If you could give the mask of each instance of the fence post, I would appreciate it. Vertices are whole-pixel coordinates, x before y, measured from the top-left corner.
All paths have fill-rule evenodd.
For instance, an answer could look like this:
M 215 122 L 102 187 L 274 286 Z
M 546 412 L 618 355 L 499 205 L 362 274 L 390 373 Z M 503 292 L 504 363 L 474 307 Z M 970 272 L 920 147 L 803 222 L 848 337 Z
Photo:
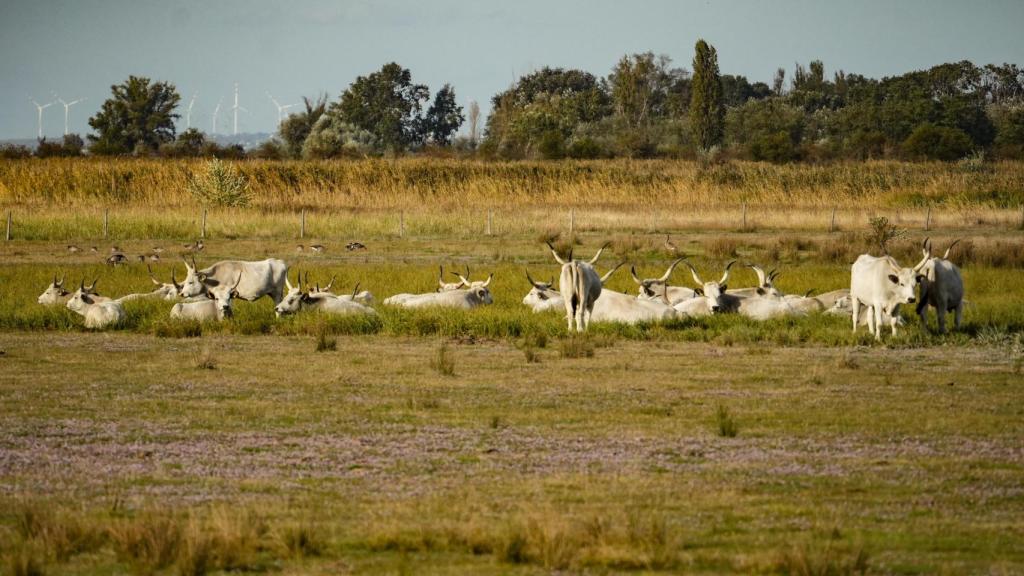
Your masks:
M 302 209 L 300 215 L 300 239 L 304 238 L 305 232 L 305 221 L 306 223 L 305 214 L 305 209 Z
M 575 208 L 574 207 L 570 209 L 569 231 L 570 243 L 574 235 Z
M 1024 204 L 1020 205 L 1021 219 L 1019 227 L 1022 230 L 1024 230 Z
M 207 210 L 208 209 L 204 207 L 202 215 L 201 228 L 201 238 L 205 240 L 206 234 Z
M 747 230 L 747 204 L 745 201 L 742 205 L 742 230 L 745 231 Z
M 836 207 L 833 207 L 831 213 L 831 218 L 830 222 L 829 233 L 833 233 L 835 230 L 835 223 Z
M 399 237 L 402 238 L 404 237 L 404 228 L 405 230 L 404 221 L 404 210 L 400 210 L 399 229 Z
M 488 236 L 492 235 L 492 221 L 493 213 L 491 208 L 488 208 L 486 226 L 486 235 Z
M 931 216 L 932 209 L 930 204 L 927 209 L 925 226 L 923 230 L 928 231 L 930 230 Z
M 103 238 L 106 239 L 108 238 L 108 234 L 109 212 L 109 208 L 104 208 L 103 229 Z
M 6 240 L 9 241 L 11 240 L 12 226 L 12 211 L 9 211 L 7 216 L 6 227 Z

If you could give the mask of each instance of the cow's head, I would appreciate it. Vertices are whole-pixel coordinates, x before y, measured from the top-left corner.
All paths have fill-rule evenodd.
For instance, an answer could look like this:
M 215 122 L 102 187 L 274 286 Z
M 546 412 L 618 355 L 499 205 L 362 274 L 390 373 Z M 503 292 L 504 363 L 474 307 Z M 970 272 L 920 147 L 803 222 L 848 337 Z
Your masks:
M 489 289 L 485 286 L 474 288 L 470 288 L 469 291 L 481 304 L 489 305 L 493 304 L 493 300 Z
M 185 298 L 192 298 L 209 292 L 212 288 L 216 287 L 219 283 L 197 269 L 194 257 L 193 256 L 191 266 L 187 260 L 184 262 L 187 272 L 186 277 L 181 285 L 180 295 Z
M 223 318 L 231 318 L 233 315 L 233 299 L 238 297 L 237 287 L 240 283 L 243 273 L 240 271 L 237 276 L 236 280 L 233 285 L 220 287 L 219 289 L 211 290 L 210 294 L 216 303 L 218 315 Z
M 172 266 L 171 283 L 163 283 L 158 280 L 153 273 L 150 266 L 148 264 L 147 269 L 152 282 L 158 287 L 152 292 L 158 295 L 165 300 L 176 300 L 181 293 L 183 284 L 177 283 L 174 269 Z
M 912 303 L 916 302 L 915 287 L 926 278 L 921 272 L 930 259 L 928 254 L 913 268 L 901 268 L 891 256 L 886 259 L 889 269 L 886 274 L 889 292 L 894 296 L 895 303 Z
M 713 313 L 718 313 L 723 311 L 722 298 L 725 294 L 728 288 L 727 283 L 730 273 L 731 268 L 735 263 L 736 260 L 729 262 L 721 279 L 716 282 L 705 282 L 701 280 L 696 270 L 689 262 L 685 262 L 690 269 L 693 279 L 696 284 L 695 292 L 698 296 L 702 296 L 706 299 L 709 310 Z
M 747 264 L 755 273 L 758 278 L 758 285 L 756 291 L 758 295 L 780 298 L 784 295 L 774 285 L 774 281 L 780 273 L 773 269 L 767 273 L 759 266 L 752 264 Z
M 554 279 L 547 283 L 539 282 L 534 280 L 527 270 L 526 273 L 527 278 L 531 285 L 531 291 L 523 298 L 522 303 L 533 308 L 546 304 L 550 299 L 559 294 L 553 288 Z
M 932 244 L 929 238 L 926 238 L 922 244 L 922 253 L 924 261 L 924 265 L 920 268 L 919 273 L 923 280 L 930 282 L 935 282 L 935 269 L 940 260 L 944 261 L 948 261 L 948 256 L 955 245 L 960 242 L 960 238 L 956 240 L 949 245 L 941 258 L 932 255 Z
M 81 280 L 80 287 L 75 292 L 71 294 L 66 304 L 67 308 L 83 315 L 88 307 L 95 303 L 94 296 L 96 296 L 95 287 L 97 280 L 94 280 L 92 284 L 87 287 L 84 283 L 84 279 Z
M 659 278 L 645 279 L 641 280 L 636 273 L 635 266 L 631 267 L 631 275 L 638 288 L 640 297 L 653 300 L 658 299 L 667 300 L 667 294 L 668 280 L 675 268 L 684 258 L 679 258 L 672 263 L 663 275 Z
M 38 304 L 51 305 L 58 304 L 64 300 L 70 293 L 64 289 L 64 278 L 57 279 L 56 274 L 51 283 L 38 298 Z
M 284 315 L 297 313 L 301 308 L 303 303 L 308 300 L 309 294 L 302 291 L 302 279 L 300 274 L 297 278 L 297 285 L 293 286 L 286 276 L 285 281 L 287 292 L 281 301 L 275 308 L 275 313 L 278 318 Z

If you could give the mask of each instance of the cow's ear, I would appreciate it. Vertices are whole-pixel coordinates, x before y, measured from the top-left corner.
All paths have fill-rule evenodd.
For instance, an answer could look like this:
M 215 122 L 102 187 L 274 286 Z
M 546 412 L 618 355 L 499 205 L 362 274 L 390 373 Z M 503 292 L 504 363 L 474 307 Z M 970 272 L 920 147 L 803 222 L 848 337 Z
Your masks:
M 82 293 L 81 295 L 81 299 L 87 304 L 92 304 L 95 302 L 94 301 L 91 295 L 87 293 Z
M 696 295 L 704 296 L 704 292 L 702 288 L 695 288 L 694 291 Z
M 727 284 L 724 284 L 720 285 L 720 291 L 721 293 L 725 293 L 726 292 L 728 288 Z
M 917 283 L 921 283 L 926 277 L 924 275 L 918 274 L 917 276 L 916 274 L 915 280 Z
M 762 296 L 766 294 L 766 292 L 763 287 L 758 287 L 756 291 L 758 295 L 760 295 Z
M 891 274 L 887 276 L 891 282 L 895 284 L 899 284 L 899 277 L 893 274 Z

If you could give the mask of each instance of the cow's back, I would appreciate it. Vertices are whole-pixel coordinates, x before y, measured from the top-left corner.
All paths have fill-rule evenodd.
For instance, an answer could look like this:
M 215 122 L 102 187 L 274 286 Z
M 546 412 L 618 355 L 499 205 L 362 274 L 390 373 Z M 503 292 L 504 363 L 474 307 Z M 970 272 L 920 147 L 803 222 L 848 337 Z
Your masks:
M 231 260 L 218 262 L 203 270 L 201 272 L 223 284 L 230 286 L 241 276 L 237 289 L 239 298 L 251 301 L 269 294 L 283 294 L 288 269 L 286 263 L 278 259 L 267 259 L 260 261 L 241 261 Z

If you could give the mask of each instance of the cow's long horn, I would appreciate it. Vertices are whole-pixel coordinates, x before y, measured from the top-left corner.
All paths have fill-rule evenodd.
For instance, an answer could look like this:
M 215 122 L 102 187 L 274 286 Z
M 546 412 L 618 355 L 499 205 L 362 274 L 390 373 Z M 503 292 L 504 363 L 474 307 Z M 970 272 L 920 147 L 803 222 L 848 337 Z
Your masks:
M 59 287 L 63 287 L 64 282 L 65 278 L 64 276 L 61 276 L 60 280 L 55 284 Z M 56 280 L 56 275 L 55 278 Z
M 98 278 L 95 278 L 91 284 L 87 287 L 87 291 L 92 292 L 95 290 L 95 287 L 98 281 Z
M 471 277 L 470 266 L 469 268 L 468 263 L 465 267 L 466 269 L 466 273 L 465 275 L 467 279 Z
M 643 282 L 638 276 L 635 269 L 635 265 L 631 265 L 630 271 L 631 273 L 632 278 L 637 285 L 643 285 Z
M 330 281 L 325 287 L 323 290 L 325 292 L 329 292 L 332 287 L 336 279 L 336 275 L 332 275 L 332 277 Z M 357 286 L 358 288 L 358 284 L 357 282 Z
M 236 290 L 239 285 L 243 275 L 243 271 L 240 271 L 236 280 L 236 282 L 232 288 L 232 290 Z
M 725 271 L 719 283 L 721 286 L 726 284 L 731 271 L 731 267 L 736 263 L 735 259 L 727 264 Z
M 193 269 L 197 269 L 197 266 L 194 255 L 191 257 L 192 263 L 192 267 Z
M 147 270 L 152 282 L 156 285 L 158 286 L 162 286 L 162 283 L 158 281 L 152 271 L 151 266 L 147 264 Z
M 772 269 L 768 274 L 768 282 L 770 283 L 774 283 L 774 280 L 780 276 L 782 272 L 779 272 L 774 269 Z
M 80 285 L 80 291 L 84 292 L 85 291 L 84 278 L 84 276 L 81 280 Z
M 605 242 L 592 259 L 588 263 L 592 265 L 596 263 L 601 255 L 604 249 L 606 249 L 610 244 L 610 242 Z
M 352 297 L 354 300 L 359 291 L 360 286 L 361 282 L 357 282 L 354 289 L 352 295 Z M 333 280 L 332 278 L 332 282 L 333 284 Z
M 682 261 L 682 257 L 673 261 L 669 267 L 663 275 L 663 276 L 658 279 L 661 282 L 667 282 L 669 278 L 673 272 L 675 267 Z
M 454 272 L 451 272 L 460 279 L 460 284 L 464 285 L 468 285 L 467 286 L 471 284 L 470 280 L 466 277 L 458 273 Z
M 174 267 L 172 265 L 172 272 L 171 276 L 172 284 L 179 292 L 181 289 L 182 285 L 176 282 L 175 271 Z
M 684 260 L 684 262 L 690 270 L 694 281 L 699 287 L 704 285 L 704 283 L 699 276 L 695 268 L 689 262 Z
M 602 285 L 611 277 L 614 272 L 618 270 L 622 266 L 626 263 L 624 261 L 617 264 L 610 270 L 606 274 L 601 277 L 601 281 Z
M 812 288 L 805 292 L 804 297 L 805 298 L 807 298 L 811 296 L 811 294 L 815 292 L 817 290 L 814 288 Z
M 194 270 L 194 267 L 189 265 L 189 263 L 187 259 L 183 256 L 182 257 L 183 262 L 186 267 L 187 271 L 190 270 Z
M 488 277 L 488 279 L 480 286 L 484 287 L 488 287 L 491 282 L 492 278 L 493 280 L 494 273 L 492 272 Z
M 540 285 L 533 279 L 528 270 L 527 268 L 526 270 L 526 276 L 528 280 L 532 286 L 538 289 L 542 289 Z
M 943 256 L 943 260 L 947 260 L 950 253 L 950 252 L 955 245 L 960 242 L 960 239 L 957 239 L 947 248 Z
M 285 279 L 286 289 L 290 292 L 294 289 L 290 282 L 286 273 Z
M 550 250 L 557 263 L 563 265 L 567 262 L 561 258 L 550 242 L 546 242 L 546 244 Z M 570 260 L 571 258 L 571 248 L 570 250 Z
M 446 285 L 443 281 L 443 265 L 439 265 L 439 272 L 438 285 L 443 288 Z
M 763 288 L 767 283 L 767 279 L 766 275 L 764 271 L 761 267 L 754 264 L 747 264 L 746 266 L 750 268 L 754 271 L 758 278 L 758 287 Z
M 929 258 L 931 254 L 931 246 L 929 240 L 930 240 L 927 236 L 922 243 L 922 254 L 924 258 Z
M 915 273 L 919 272 L 923 267 L 929 260 L 930 259 L 930 255 L 925 255 L 919 263 L 915 266 L 914 265 L 913 272 Z

